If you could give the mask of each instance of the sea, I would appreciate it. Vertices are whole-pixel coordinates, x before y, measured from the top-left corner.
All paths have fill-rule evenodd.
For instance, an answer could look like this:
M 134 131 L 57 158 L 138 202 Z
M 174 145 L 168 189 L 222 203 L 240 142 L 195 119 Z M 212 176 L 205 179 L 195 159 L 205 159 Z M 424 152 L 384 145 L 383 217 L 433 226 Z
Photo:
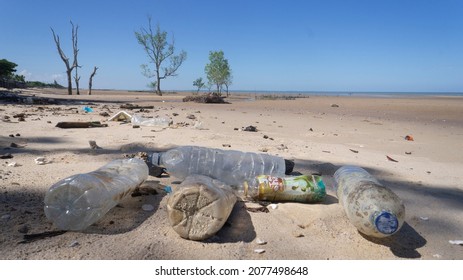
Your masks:
M 286 96 L 291 97 L 298 97 L 321 96 L 342 96 L 365 97 L 383 97 L 381 98 L 389 97 L 393 98 L 404 97 L 463 97 L 463 92 L 397 92 L 375 91 L 281 91 L 259 90 L 229 90 L 230 95 L 236 94 L 237 95 L 244 94 L 248 95 L 273 96 L 277 96 L 282 97 Z M 194 90 L 176 90 L 172 92 L 197 92 Z M 207 93 L 209 92 L 201 89 L 200 93 Z M 226 93 L 222 92 L 223 97 Z
M 422 96 L 429 97 L 443 97 L 447 96 L 454 97 L 463 97 L 463 92 L 385 92 L 377 91 L 379 92 L 371 91 L 372 92 L 367 91 L 363 92 L 364 91 L 266 91 L 238 90 L 230 91 L 230 94 L 250 94 L 276 96 L 298 96 L 302 97 L 309 96 L 341 96 L 374 97 L 418 97 Z

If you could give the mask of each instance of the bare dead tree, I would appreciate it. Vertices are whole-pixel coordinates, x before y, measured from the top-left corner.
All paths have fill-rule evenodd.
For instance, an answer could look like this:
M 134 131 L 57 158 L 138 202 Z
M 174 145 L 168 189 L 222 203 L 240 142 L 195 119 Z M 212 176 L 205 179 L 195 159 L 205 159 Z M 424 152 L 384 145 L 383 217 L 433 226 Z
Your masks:
M 89 81 L 88 95 L 91 95 L 92 85 L 93 78 L 96 74 L 96 72 L 98 69 L 99 68 L 95 66 L 93 71 L 90 76 Z
M 74 63 L 70 64 L 69 59 L 65 54 L 61 47 L 59 35 L 56 35 L 52 27 L 51 29 L 56 46 L 59 54 L 66 67 L 66 71 L 68 82 L 68 95 L 72 95 L 72 71 L 78 66 L 77 61 L 78 48 L 74 48 L 74 53 L 73 62 Z M 72 27 L 73 41 L 73 45 L 77 46 L 77 28 L 74 27 L 74 25 L 71 20 Z M 74 43 L 75 40 L 75 45 Z
M 78 68 L 82 67 L 78 64 L 77 54 L 78 56 L 78 51 L 79 51 L 77 43 L 78 43 L 78 38 L 77 34 L 79 26 L 74 27 L 74 25 L 72 21 L 71 20 L 72 30 L 72 36 L 73 50 L 75 65 L 75 74 L 74 78 L 76 87 L 76 94 L 79 95 L 80 95 L 80 91 L 79 86 L 80 77 L 78 74 Z

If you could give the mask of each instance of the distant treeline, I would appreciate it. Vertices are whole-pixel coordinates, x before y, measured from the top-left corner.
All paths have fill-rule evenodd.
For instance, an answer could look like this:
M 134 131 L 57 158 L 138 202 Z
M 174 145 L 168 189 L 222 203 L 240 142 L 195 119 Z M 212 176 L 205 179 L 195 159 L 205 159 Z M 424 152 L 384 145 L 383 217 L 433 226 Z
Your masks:
M 53 88 L 64 89 L 65 87 L 59 84 L 55 81 L 53 82 L 55 83 L 46 83 L 38 81 L 27 81 L 26 83 L 26 87 L 31 87 L 48 88 Z
M 54 88 L 61 89 L 66 88 L 55 81 L 53 82 L 55 83 L 46 83 L 38 81 L 25 81 L 27 82 L 10 79 L 0 79 L 0 87 L 9 88 L 7 89 L 16 88 L 34 88 L 32 87 L 41 88 Z

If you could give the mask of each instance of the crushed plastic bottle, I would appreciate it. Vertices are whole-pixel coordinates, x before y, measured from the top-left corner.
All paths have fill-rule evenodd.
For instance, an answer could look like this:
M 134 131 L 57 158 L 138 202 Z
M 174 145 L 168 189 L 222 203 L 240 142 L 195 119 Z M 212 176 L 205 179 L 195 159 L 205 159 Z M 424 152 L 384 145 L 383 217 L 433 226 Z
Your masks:
M 371 175 L 367 171 L 360 167 L 354 166 L 343 166 L 336 171 L 334 175 L 335 187 L 338 199 L 351 223 L 361 232 L 367 235 L 380 238 L 389 236 L 398 232 L 404 222 L 405 212 L 405 208 L 403 203 L 397 195 L 389 189 L 383 186 Z
M 167 127 L 174 122 L 172 120 L 170 117 L 164 116 L 152 118 L 144 118 L 138 115 L 133 115 L 131 119 L 131 121 L 132 125 L 147 126 L 154 126 Z
M 239 190 L 244 196 L 249 197 L 255 200 L 276 202 L 279 201 L 290 201 L 308 203 L 314 203 L 323 201 L 326 196 L 326 189 L 321 177 L 317 175 L 306 175 L 294 176 L 278 177 L 267 175 L 258 175 L 255 179 L 248 182 L 244 182 L 240 190 Z
M 140 159 L 133 158 L 129 159 L 121 159 L 115 160 L 96 170 L 88 173 L 73 175 L 67 178 L 63 179 L 51 186 L 46 194 L 44 201 L 45 204 L 44 209 L 46 217 L 55 224 L 55 226 L 62 230 L 78 231 L 83 230 L 100 219 L 121 200 L 128 195 L 137 187 L 147 179 L 148 175 L 148 168 L 145 162 Z
M 194 146 L 181 146 L 165 152 L 149 154 L 147 162 L 151 169 L 157 169 L 158 172 L 160 167 L 165 168 L 167 172 L 177 178 L 182 180 L 189 175 L 198 174 L 207 176 L 221 181 L 231 186 L 239 186 L 244 182 L 254 179 L 256 176 L 264 174 L 281 177 L 288 173 L 292 172 L 293 163 L 280 157 L 264 154 L 231 150 L 225 150 Z
M 212 236 L 223 227 L 231 212 L 236 201 L 236 197 L 234 192 L 230 186 L 222 182 L 203 175 L 190 175 L 179 185 L 175 189 L 168 199 L 167 206 L 168 217 L 171 225 L 176 232 L 183 238 L 193 240 L 203 240 Z

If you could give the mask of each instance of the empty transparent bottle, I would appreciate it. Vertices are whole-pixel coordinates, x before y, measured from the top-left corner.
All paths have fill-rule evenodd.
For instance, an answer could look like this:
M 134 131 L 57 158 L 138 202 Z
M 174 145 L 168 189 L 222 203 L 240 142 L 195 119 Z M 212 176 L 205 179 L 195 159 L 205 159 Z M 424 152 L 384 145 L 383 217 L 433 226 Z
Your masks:
M 218 180 L 202 175 L 192 175 L 187 177 L 181 184 L 175 187 L 167 202 L 167 209 L 169 221 L 173 228 L 181 237 L 192 240 L 203 240 L 212 236 L 223 227 L 231 212 L 236 201 L 236 197 L 232 188 L 228 185 Z
M 317 175 L 307 175 L 293 176 L 279 177 L 267 175 L 260 175 L 248 182 L 244 182 L 240 189 L 242 194 L 255 200 L 274 201 L 290 201 L 308 203 L 314 203 L 323 201 L 326 195 L 326 189 L 321 177 Z
M 58 182 L 51 186 L 46 194 L 44 201 L 45 204 L 44 209 L 46 217 L 56 225 L 59 229 L 77 231 L 83 230 L 100 219 L 121 200 L 132 192 L 132 191 L 146 180 L 148 176 L 148 168 L 145 162 L 140 159 L 133 158 L 131 159 L 121 159 L 115 160 L 96 170 L 88 173 L 73 175 Z
M 131 119 L 131 121 L 132 125 L 147 126 L 152 126 L 167 127 L 173 123 L 172 119 L 170 117 L 164 116 L 157 117 L 151 118 L 145 118 L 141 116 L 137 115 L 133 115 Z
M 389 189 L 383 186 L 370 174 L 362 168 L 355 166 L 343 166 L 336 171 L 334 175 L 335 187 L 338 199 L 351 223 L 361 232 L 367 235 L 375 237 L 387 237 L 397 232 L 403 224 L 405 215 L 405 208 L 403 203 L 399 197 Z
M 150 154 L 148 158 L 148 164 L 154 166 L 166 168 L 167 172 L 177 178 L 182 180 L 189 175 L 198 174 L 217 179 L 231 186 L 237 186 L 246 181 L 254 179 L 256 176 L 264 174 L 282 177 L 287 173 L 292 171 L 293 163 L 280 157 L 270 155 L 230 150 L 225 150 L 194 146 L 181 146 L 164 152 Z

